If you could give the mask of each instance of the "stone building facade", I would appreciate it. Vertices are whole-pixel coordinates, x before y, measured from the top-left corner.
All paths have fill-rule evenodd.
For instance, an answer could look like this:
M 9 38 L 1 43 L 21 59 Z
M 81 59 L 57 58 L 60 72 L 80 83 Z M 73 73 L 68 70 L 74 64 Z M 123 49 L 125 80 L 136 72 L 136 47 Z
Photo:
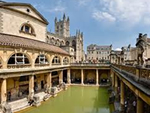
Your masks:
M 66 51 L 70 50 L 69 53 L 74 56 L 74 59 L 71 59 L 75 62 L 76 60 L 76 62 L 83 61 L 85 60 L 85 56 L 83 48 L 83 38 L 84 40 L 83 32 L 79 32 L 81 31 L 79 30 L 76 31 L 76 35 L 74 36 L 70 36 L 70 20 L 68 16 L 67 19 L 64 13 L 63 18 L 63 19 L 58 21 L 56 17 L 55 20 L 55 33 L 47 32 L 47 36 L 46 41 L 48 43 L 62 48 L 66 50 Z
M 100 46 L 91 44 L 91 46 L 90 44 L 87 48 L 87 58 L 89 61 L 93 61 L 93 60 L 97 62 L 106 62 L 104 61 L 109 62 L 110 62 L 110 54 L 112 49 L 112 45 L 108 46 Z
M 38 92 L 46 88 L 50 88 L 56 79 L 60 83 L 62 82 L 62 78 L 63 70 L 68 71 L 68 67 L 71 61 L 71 55 L 66 51 L 57 46 L 51 45 L 45 42 L 47 35 L 47 29 L 48 21 L 31 5 L 27 3 L 18 3 L 4 2 L 0 2 L 0 59 L 0 95 L 0 101 L 2 106 L 7 102 L 18 99 L 25 96 L 29 99 L 33 95 Z M 12 108 L 16 109 L 21 106 L 11 104 Z

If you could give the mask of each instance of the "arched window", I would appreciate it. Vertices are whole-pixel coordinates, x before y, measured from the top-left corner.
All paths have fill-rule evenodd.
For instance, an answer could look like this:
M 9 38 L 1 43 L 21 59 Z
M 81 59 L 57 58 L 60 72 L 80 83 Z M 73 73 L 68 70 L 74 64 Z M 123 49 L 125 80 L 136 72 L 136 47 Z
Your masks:
M 69 64 L 69 60 L 66 56 L 63 60 L 63 65 L 68 65 Z
M 76 41 L 74 39 L 72 42 L 72 45 L 75 51 L 76 51 Z
M 70 45 L 69 41 L 66 41 L 66 46 L 69 46 Z
M 64 41 L 61 41 L 61 46 L 65 45 L 64 44 Z
M 28 34 L 35 35 L 35 32 L 33 28 L 30 24 L 26 23 L 22 25 L 20 31 L 21 32 Z
M 58 38 L 56 41 L 56 45 L 59 46 L 60 46 L 60 43 Z
M 17 54 L 13 54 L 10 58 L 8 62 L 8 64 L 13 64 L 18 65 L 29 64 L 29 60 L 25 54 L 19 53 L 15 53 Z
M 57 56 L 55 56 L 52 61 L 52 64 L 55 65 L 59 65 L 60 63 L 60 58 Z
M 36 58 L 35 64 L 49 64 L 47 59 L 45 55 L 42 54 L 40 55 Z

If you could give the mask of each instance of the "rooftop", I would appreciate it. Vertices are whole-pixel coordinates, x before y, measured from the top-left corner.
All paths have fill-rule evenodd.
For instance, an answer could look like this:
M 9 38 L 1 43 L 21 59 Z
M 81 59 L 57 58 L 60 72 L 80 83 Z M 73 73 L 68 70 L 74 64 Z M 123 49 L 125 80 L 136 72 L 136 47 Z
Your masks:
M 4 46 L 15 47 L 19 47 L 31 49 L 40 50 L 50 52 L 56 53 L 60 54 L 69 55 L 66 51 L 58 47 L 48 44 L 47 43 L 35 40 L 24 37 L 17 36 L 13 35 L 4 34 L 0 33 L 0 46 Z

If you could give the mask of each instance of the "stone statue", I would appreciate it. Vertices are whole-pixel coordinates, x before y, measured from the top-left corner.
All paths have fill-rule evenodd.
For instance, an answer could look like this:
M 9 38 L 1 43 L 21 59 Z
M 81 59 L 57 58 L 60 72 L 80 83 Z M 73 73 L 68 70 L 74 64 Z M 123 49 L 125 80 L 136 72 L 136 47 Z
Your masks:
M 146 46 L 145 35 L 143 39 L 143 37 L 141 33 L 139 35 L 139 39 L 138 37 L 136 45 L 137 49 L 137 59 L 138 65 L 143 66 L 144 64 L 144 59 L 143 54 L 146 48 Z

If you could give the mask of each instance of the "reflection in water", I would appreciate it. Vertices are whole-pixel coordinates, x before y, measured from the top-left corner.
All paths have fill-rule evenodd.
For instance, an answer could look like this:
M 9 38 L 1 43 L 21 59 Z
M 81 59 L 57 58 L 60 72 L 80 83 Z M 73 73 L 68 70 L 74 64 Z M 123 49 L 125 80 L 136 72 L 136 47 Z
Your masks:
M 56 98 L 52 98 L 47 101 L 48 102 L 43 103 L 40 107 L 36 108 L 28 109 L 29 110 L 18 112 L 21 113 L 111 113 L 112 109 L 109 108 L 111 108 L 109 104 L 108 103 L 108 96 L 107 89 L 103 88 L 93 87 L 84 87 L 76 86 L 72 86 L 66 91 L 61 92 Z

